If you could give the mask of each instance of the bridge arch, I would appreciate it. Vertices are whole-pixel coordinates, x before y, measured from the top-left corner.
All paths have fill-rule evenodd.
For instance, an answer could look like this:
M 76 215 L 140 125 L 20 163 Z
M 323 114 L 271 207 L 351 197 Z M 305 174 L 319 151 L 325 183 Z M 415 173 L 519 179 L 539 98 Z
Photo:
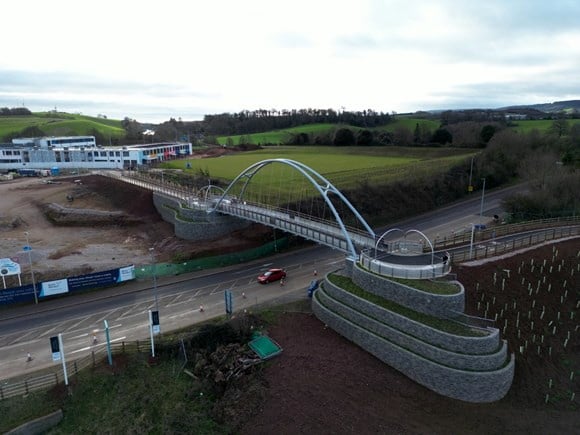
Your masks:
M 210 184 L 200 189 L 200 193 L 203 194 L 203 198 L 206 203 L 211 195 L 212 190 L 217 190 L 222 198 L 225 194 L 225 190 L 222 187 L 215 185 Z
M 212 208 L 208 210 L 208 214 L 219 209 L 220 204 L 228 195 L 233 186 L 241 180 L 244 182 L 238 199 L 243 202 L 243 196 L 253 176 L 266 166 L 272 164 L 281 164 L 290 166 L 297 171 L 311 183 L 321 196 L 331 211 L 347 243 L 350 255 L 353 259 L 357 259 L 357 254 L 354 244 L 342 219 L 328 195 L 331 193 L 336 195 L 348 208 L 353 214 L 371 238 L 376 238 L 375 233 L 356 209 L 348 200 L 330 181 L 314 170 L 303 163 L 289 159 L 279 158 L 275 159 L 269 159 L 258 162 L 250 166 L 243 171 L 231 182 L 222 195 Z

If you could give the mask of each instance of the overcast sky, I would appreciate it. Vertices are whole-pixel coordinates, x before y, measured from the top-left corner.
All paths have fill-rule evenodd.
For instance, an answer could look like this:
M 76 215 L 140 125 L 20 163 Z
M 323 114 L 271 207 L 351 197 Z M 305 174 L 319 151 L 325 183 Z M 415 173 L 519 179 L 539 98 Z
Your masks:
M 490 108 L 508 105 L 541 103 L 580 98 L 580 1 L 576 0 L 343 0 L 213 0 L 209 1 L 179 0 L 100 0 L 96 2 L 73 0 L 29 0 L 2 2 L 0 65 L 0 107 L 24 106 L 34 111 L 56 110 L 121 119 L 127 116 L 142 122 L 162 122 L 172 117 L 187 120 L 201 119 L 206 114 L 261 109 L 325 108 L 393 112 L 457 108 Z

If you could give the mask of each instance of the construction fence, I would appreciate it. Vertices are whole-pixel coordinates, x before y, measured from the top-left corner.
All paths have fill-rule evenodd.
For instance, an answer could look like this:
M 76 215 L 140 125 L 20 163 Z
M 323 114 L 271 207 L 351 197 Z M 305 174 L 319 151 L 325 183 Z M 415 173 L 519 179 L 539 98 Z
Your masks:
M 277 240 L 255 248 L 244 251 L 190 260 L 174 263 L 156 263 L 154 264 L 135 266 L 135 275 L 136 279 L 142 279 L 154 277 L 178 275 L 207 269 L 223 267 L 239 264 L 247 262 L 272 255 L 287 248 L 289 244 L 288 238 L 281 238 Z

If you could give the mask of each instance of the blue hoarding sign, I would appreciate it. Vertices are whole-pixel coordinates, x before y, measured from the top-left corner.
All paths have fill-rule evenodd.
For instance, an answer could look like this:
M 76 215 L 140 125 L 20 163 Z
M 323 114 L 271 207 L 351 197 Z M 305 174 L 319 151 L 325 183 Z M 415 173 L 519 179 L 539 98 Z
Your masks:
M 13 288 L 7 289 L 0 291 L 0 305 L 26 302 L 34 300 L 34 291 L 33 286 L 30 284 L 24 286 Z
M 113 285 L 121 282 L 130 280 L 135 278 L 134 266 L 128 266 L 122 268 L 110 270 L 79 276 L 68 278 L 68 291 L 72 292 L 75 291 L 93 288 Z
M 131 265 L 116 269 L 84 275 L 37 283 L 37 290 L 41 298 L 69 293 L 71 292 L 106 286 L 112 286 L 118 283 L 135 279 L 135 274 L 134 265 Z M 0 305 L 5 305 L 26 302 L 35 300 L 33 286 L 29 284 L 24 286 L 6 289 L 0 291 Z

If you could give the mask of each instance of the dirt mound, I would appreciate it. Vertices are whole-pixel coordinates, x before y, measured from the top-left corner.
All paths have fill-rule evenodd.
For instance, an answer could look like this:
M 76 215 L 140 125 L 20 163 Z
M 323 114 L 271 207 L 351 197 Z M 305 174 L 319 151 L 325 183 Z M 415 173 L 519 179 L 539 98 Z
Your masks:
M 0 216 L 0 232 L 3 231 L 10 231 L 18 228 L 25 224 L 24 220 L 19 216 L 12 217 Z
M 143 222 L 140 218 L 126 214 L 120 211 L 106 211 L 81 208 L 76 208 L 64 207 L 59 204 L 51 203 L 40 206 L 46 217 L 56 225 L 81 226 L 106 226 L 110 225 L 121 226 L 126 226 L 133 225 Z

